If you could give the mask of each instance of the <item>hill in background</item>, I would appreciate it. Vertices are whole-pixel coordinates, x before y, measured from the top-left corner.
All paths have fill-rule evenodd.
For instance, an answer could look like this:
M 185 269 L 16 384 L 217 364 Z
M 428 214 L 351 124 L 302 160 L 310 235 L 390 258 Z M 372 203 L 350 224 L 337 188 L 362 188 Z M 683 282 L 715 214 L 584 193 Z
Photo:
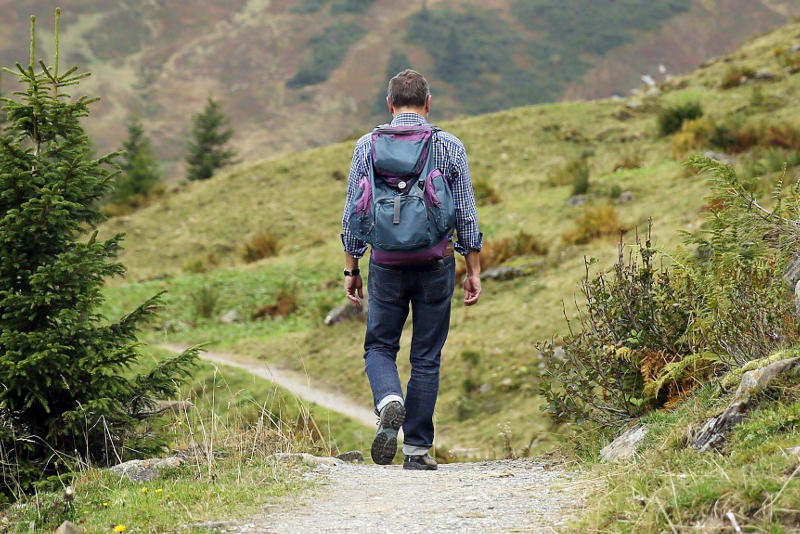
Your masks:
M 181 162 L 190 116 L 200 110 L 209 93 L 221 98 L 237 129 L 236 147 L 246 160 L 335 142 L 385 119 L 383 88 L 388 75 L 410 65 L 428 74 L 436 99 L 434 121 L 567 98 L 606 97 L 638 85 L 642 74 L 657 76 L 660 63 L 672 74 L 687 71 L 709 57 L 731 50 L 750 35 L 786 22 L 790 16 L 800 14 L 800 6 L 790 0 L 619 0 L 599 3 L 586 0 L 494 0 L 490 2 L 358 0 L 201 0 L 131 2 L 109 0 L 70 2 L 62 19 L 62 48 L 65 62 L 89 69 L 95 76 L 81 88 L 102 96 L 88 128 L 101 150 L 117 149 L 125 134 L 123 123 L 129 112 L 140 114 L 154 138 L 159 156 L 171 165 Z M 0 0 L 4 21 L 0 36 L 0 64 L 24 63 L 28 14 L 40 15 L 40 32 L 48 33 L 55 0 Z

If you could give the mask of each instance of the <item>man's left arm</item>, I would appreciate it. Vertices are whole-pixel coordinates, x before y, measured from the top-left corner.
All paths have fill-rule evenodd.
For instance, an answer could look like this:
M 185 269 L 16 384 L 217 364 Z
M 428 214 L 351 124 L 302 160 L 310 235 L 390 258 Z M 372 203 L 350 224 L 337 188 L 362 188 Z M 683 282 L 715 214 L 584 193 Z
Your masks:
M 464 304 L 469 306 L 478 302 L 482 290 L 480 279 L 480 265 L 479 254 L 482 248 L 482 234 L 479 228 L 476 204 L 466 152 L 462 145 L 457 152 L 451 171 L 452 186 L 456 215 L 456 226 L 458 237 L 455 249 L 465 257 L 467 271 L 464 283 Z

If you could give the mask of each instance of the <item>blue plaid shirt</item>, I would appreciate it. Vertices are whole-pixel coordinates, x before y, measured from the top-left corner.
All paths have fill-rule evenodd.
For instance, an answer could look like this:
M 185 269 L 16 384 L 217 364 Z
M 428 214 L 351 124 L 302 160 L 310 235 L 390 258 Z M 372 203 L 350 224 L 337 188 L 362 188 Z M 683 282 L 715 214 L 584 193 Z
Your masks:
M 456 251 L 464 255 L 472 251 L 480 251 L 482 247 L 482 235 L 479 229 L 476 206 L 467 157 L 465 149 L 461 141 L 453 135 L 442 131 L 435 136 L 433 142 L 433 156 L 436 167 L 440 169 L 450 184 L 454 199 L 456 220 L 457 241 L 454 246 Z M 371 132 L 361 137 L 356 144 L 352 160 L 342 223 L 343 232 L 341 237 L 345 252 L 356 258 L 362 257 L 366 251 L 367 244 L 353 236 L 349 231 L 347 214 L 350 204 L 355 197 L 360 179 L 368 173 L 368 167 L 371 163 Z M 401 113 L 394 117 L 391 126 L 409 126 L 426 124 L 425 118 L 415 113 Z

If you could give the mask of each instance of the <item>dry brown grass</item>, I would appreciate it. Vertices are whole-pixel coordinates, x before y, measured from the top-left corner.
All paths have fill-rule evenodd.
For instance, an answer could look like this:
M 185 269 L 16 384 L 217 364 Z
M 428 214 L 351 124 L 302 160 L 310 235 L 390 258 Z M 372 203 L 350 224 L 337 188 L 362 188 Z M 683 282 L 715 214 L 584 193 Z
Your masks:
M 241 255 L 243 260 L 248 263 L 271 257 L 277 255 L 280 249 L 280 241 L 276 234 L 263 232 L 256 235 L 247 242 L 244 246 Z
M 561 235 L 564 241 L 571 244 L 584 244 L 588 243 L 594 239 L 605 236 L 613 236 L 617 235 L 621 232 L 627 232 L 630 228 L 619 221 L 618 216 L 614 208 L 611 205 L 605 204 L 597 206 L 587 206 L 582 213 L 575 221 L 577 227 Z

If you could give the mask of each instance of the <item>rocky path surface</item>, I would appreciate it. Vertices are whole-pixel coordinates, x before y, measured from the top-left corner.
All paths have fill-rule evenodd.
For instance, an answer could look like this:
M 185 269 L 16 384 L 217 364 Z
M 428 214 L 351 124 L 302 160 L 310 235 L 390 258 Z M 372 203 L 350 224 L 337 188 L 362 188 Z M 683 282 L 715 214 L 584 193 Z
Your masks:
M 208 525 L 218 532 L 245 533 L 301 533 L 305 534 L 338 533 L 449 533 L 562 532 L 569 517 L 578 509 L 583 482 L 577 474 L 532 460 L 523 459 L 440 465 L 437 472 L 406 471 L 399 466 L 383 466 L 356 464 L 317 467 L 308 474 L 316 483 L 314 489 L 271 507 L 259 516 L 242 521 Z
M 201 358 L 215 363 L 238 368 L 270 381 L 288 390 L 298 397 L 309 402 L 315 403 L 325 408 L 339 412 L 369 427 L 375 427 L 377 418 L 369 407 L 355 403 L 347 397 L 323 386 L 305 375 L 252 359 L 248 360 L 243 357 L 225 352 L 204 350 L 199 353 Z M 178 353 L 186 349 L 190 345 L 162 344 L 159 347 Z

